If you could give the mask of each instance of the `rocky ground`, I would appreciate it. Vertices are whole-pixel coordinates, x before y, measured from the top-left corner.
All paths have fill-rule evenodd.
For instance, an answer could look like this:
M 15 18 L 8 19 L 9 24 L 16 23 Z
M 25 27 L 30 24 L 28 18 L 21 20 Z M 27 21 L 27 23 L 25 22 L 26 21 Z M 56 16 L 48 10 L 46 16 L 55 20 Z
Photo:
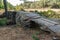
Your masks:
M 17 26 L 1 26 L 0 29 L 0 40 L 34 40 L 32 37 L 33 34 L 40 32 L 41 33 L 36 36 L 40 39 L 38 40 L 52 40 L 51 36 L 50 35 L 50 34 L 43 33 L 39 30 L 35 29 L 26 30 L 21 27 Z

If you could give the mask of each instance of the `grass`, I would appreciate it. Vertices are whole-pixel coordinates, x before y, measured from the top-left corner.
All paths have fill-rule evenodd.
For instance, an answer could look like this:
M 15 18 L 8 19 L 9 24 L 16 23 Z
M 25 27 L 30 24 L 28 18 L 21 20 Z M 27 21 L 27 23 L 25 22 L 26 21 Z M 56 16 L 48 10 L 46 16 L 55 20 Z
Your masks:
M 7 23 L 7 19 L 5 18 L 0 18 L 0 26 L 6 25 Z
M 36 36 L 39 35 L 40 32 L 36 32 L 36 33 L 32 35 L 32 38 L 35 40 L 41 40 Z
M 40 40 L 37 36 L 33 35 L 32 34 L 32 38 L 35 40 Z

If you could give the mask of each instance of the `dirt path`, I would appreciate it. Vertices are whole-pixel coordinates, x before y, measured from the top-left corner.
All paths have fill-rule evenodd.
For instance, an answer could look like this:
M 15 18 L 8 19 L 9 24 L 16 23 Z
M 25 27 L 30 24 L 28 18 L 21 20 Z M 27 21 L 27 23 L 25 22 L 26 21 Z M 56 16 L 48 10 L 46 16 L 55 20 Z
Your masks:
M 0 40 L 32 40 L 31 37 L 32 36 L 28 36 L 32 34 L 25 32 L 25 30 L 22 30 L 24 29 L 17 27 L 19 28 L 11 26 L 10 26 L 8 27 L 1 27 L 0 30 Z
M 0 40 L 34 40 L 32 37 L 32 35 L 36 33 L 36 32 L 40 32 L 37 30 L 25 30 L 22 28 L 18 26 L 17 27 L 13 26 L 6 26 L 4 27 L 0 27 Z M 48 35 L 47 35 L 42 38 L 41 36 L 43 35 L 46 35 L 44 33 L 41 35 L 40 33 L 38 36 L 39 39 L 44 40 L 49 40 L 47 39 L 51 40 L 51 37 Z M 48 36 L 49 36 L 49 37 L 48 38 Z M 40 36 L 39 36 L 39 35 L 40 35 Z
M 35 11 L 36 10 L 40 12 L 41 11 L 45 11 L 52 10 L 56 12 L 60 12 L 60 9 L 54 9 L 46 8 L 42 8 L 40 9 L 25 9 L 23 10 L 30 11 Z

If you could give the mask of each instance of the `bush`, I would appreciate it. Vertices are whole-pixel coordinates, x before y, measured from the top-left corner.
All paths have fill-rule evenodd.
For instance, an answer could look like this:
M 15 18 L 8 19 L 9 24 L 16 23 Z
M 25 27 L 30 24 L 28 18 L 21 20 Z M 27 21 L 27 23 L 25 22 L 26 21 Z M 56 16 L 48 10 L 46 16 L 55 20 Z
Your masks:
M 41 16 L 42 16 L 46 18 L 57 18 L 55 19 L 60 18 L 60 14 L 59 13 L 52 10 L 47 10 L 49 11 L 45 11 L 41 12 L 43 11 L 37 12 L 39 11 L 33 11 L 35 12 Z
M 48 18 L 60 18 L 60 14 L 57 14 L 57 12 L 50 10 L 46 11 L 41 12 L 43 11 L 37 13 L 40 14 L 38 15 Z
M 50 14 L 55 14 L 57 12 L 50 10 L 48 10 L 47 13 Z

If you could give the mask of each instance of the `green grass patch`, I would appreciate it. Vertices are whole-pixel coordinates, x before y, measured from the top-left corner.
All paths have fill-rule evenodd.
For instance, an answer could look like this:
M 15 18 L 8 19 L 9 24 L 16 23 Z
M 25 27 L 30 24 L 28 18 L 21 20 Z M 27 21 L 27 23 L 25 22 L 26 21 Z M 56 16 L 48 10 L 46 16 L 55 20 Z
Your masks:
M 32 38 L 35 40 L 40 40 L 37 36 L 33 35 L 32 34 Z
M 0 26 L 6 25 L 7 23 L 7 18 L 0 18 Z

